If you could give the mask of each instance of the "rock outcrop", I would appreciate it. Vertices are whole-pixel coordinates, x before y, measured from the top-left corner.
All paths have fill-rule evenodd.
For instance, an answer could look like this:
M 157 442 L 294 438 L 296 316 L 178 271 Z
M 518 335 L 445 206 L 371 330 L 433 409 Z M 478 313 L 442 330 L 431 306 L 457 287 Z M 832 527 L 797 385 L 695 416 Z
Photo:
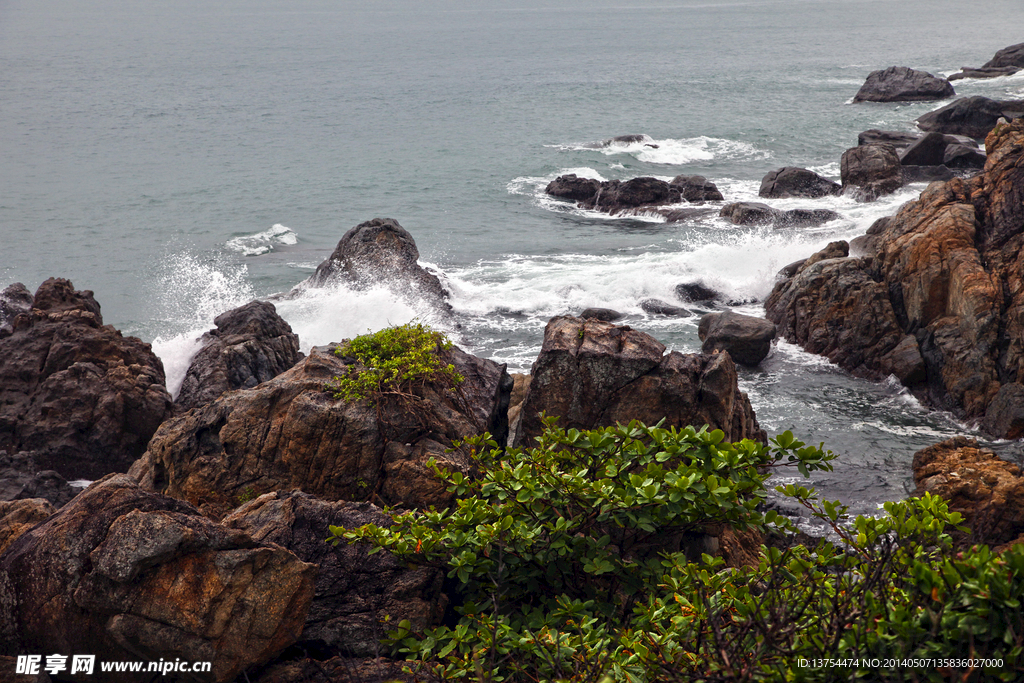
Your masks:
M 931 185 L 917 200 L 904 205 L 896 215 L 881 222 L 870 243 L 874 254 L 860 259 L 825 259 L 779 282 L 766 303 L 767 317 L 778 324 L 782 335 L 864 377 L 883 377 L 892 372 L 929 404 L 953 411 L 961 417 L 980 421 L 988 433 L 1000 438 L 1021 434 L 1020 416 L 1024 414 L 1024 259 L 1020 255 L 1024 249 L 1024 120 L 996 128 L 985 141 L 989 159 L 982 174 L 968 180 L 957 179 Z
M 96 479 L 112 472 L 123 472 L 145 451 L 147 443 L 160 424 L 172 411 L 171 399 L 166 390 L 162 363 L 147 344 L 103 324 L 100 308 L 91 291 L 76 291 L 69 280 L 49 279 L 40 286 L 26 312 L 22 295 L 9 331 L 0 333 L 0 448 L 11 453 L 30 450 L 39 469 L 55 470 L 68 479 Z
M 665 347 L 651 336 L 625 326 L 565 316 L 551 319 L 546 327 L 542 349 L 532 369 L 531 380 L 523 405 L 520 425 L 514 439 L 516 446 L 529 446 L 544 429 L 538 413 L 559 417 L 561 427 L 585 429 L 638 419 L 649 424 L 665 419 L 668 426 L 705 425 L 725 431 L 728 441 L 749 438 L 764 440 L 765 434 L 759 427 L 747 396 L 738 389 L 735 365 L 727 353 L 686 355 L 675 352 L 665 354 Z
M 924 101 L 944 99 L 955 95 L 954 89 L 947 79 L 936 77 L 929 73 L 902 67 L 893 66 L 886 69 L 871 72 L 854 98 L 854 102 L 879 102 Z
M 202 336 L 203 347 L 192 360 L 175 403 L 179 410 L 188 410 L 211 401 L 226 391 L 251 388 L 274 377 L 295 365 L 301 358 L 298 336 L 292 332 L 291 327 L 276 312 L 274 305 L 268 302 L 254 301 L 219 315 L 214 321 L 216 327 Z
M 1016 540 L 1024 542 L 1024 480 L 1019 467 L 1000 459 L 990 450 L 981 448 L 975 440 L 962 437 L 955 437 L 918 451 L 913 457 L 913 474 L 918 496 L 928 493 L 940 496 L 948 502 L 950 511 L 962 513 L 971 532 L 972 541 L 996 545 Z
M 615 215 L 625 215 L 657 212 L 667 216 L 672 220 L 679 220 L 678 212 L 662 210 L 666 206 L 684 202 L 699 203 L 722 200 L 722 196 L 715 185 L 702 176 L 681 175 L 668 182 L 652 177 L 639 177 L 624 181 L 619 180 L 603 181 L 577 177 L 574 173 L 557 177 L 546 186 L 545 191 L 549 195 L 574 202 L 581 208 L 600 211 Z
M 306 289 L 325 287 L 340 283 L 356 290 L 384 285 L 402 299 L 426 302 L 440 314 L 450 314 L 449 294 L 436 275 L 419 265 L 419 251 L 412 236 L 396 220 L 389 218 L 375 218 L 352 228 L 342 237 L 331 256 L 320 264 L 312 276 L 295 287 L 287 296 L 296 296 Z
M 838 195 L 842 189 L 840 185 L 809 170 L 796 167 L 784 167 L 767 173 L 762 180 L 759 190 L 759 196 L 767 198 L 787 198 L 791 197 L 812 198 L 818 198 L 831 195 Z
M 962 135 L 980 139 L 985 138 L 996 125 L 1000 118 L 1013 119 L 1024 115 L 1024 100 L 998 101 L 981 96 L 974 96 L 959 99 L 941 108 L 923 115 L 916 120 L 917 125 L 922 131 Z
M 331 525 L 353 530 L 370 523 L 387 528 L 392 520 L 371 503 L 327 502 L 298 491 L 268 493 L 242 506 L 223 520 L 225 526 L 242 531 L 259 542 L 278 545 L 292 552 L 300 559 L 318 566 L 314 594 L 304 628 L 296 646 L 310 651 L 354 657 L 370 657 L 382 653 L 381 639 L 389 629 L 403 620 L 409 620 L 415 631 L 440 623 L 448 599 L 442 594 L 443 571 L 431 568 L 408 568 L 391 553 L 384 551 L 369 555 L 367 544 L 332 546 L 325 542 Z
M 979 68 L 963 67 L 960 73 L 950 76 L 949 80 L 968 78 L 990 78 L 1014 74 L 1024 68 L 1024 43 L 1019 43 L 999 50 L 992 59 Z
M 846 151 L 841 157 L 841 176 L 843 192 L 849 194 L 862 201 L 871 201 L 880 196 L 893 193 L 904 184 L 904 177 L 899 156 L 894 146 L 882 143 L 860 145 Z
M 314 567 L 281 548 L 258 543 L 245 534 L 213 523 L 184 502 L 143 491 L 128 475 L 111 475 L 98 482 L 42 524 L 20 535 L 0 557 L 0 654 L 47 653 L 90 653 L 100 660 L 184 660 L 212 662 L 212 673 L 195 680 L 230 681 L 250 667 L 267 662 L 299 637 L 313 593 Z M 160 680 L 160 674 L 103 674 L 97 670 L 94 680 L 143 681 Z
M 743 365 L 756 366 L 768 355 L 772 342 L 777 336 L 776 324 L 764 319 L 728 311 L 707 314 L 701 318 L 698 328 L 698 335 L 703 343 L 702 350 L 706 355 L 718 351 L 727 351 L 734 361 Z
M 446 454 L 453 440 L 488 431 L 500 442 L 507 436 L 507 401 L 512 382 L 502 365 L 467 354 L 456 348 L 441 352 L 442 362 L 451 364 L 466 379 L 454 392 L 436 383 L 417 385 L 407 403 L 384 401 L 372 406 L 365 401 L 335 400 L 326 388 L 337 377 L 345 375 L 355 359 L 336 356 L 332 347 L 313 347 L 308 357 L 286 372 L 251 389 L 226 393 L 212 402 L 165 422 L 154 436 L 146 453 L 130 470 L 148 488 L 189 501 L 215 517 L 238 506 L 239 499 L 277 490 L 299 489 L 327 500 L 367 500 L 418 507 L 444 506 L 452 497 L 424 464 L 431 456 L 453 468 L 466 464 L 460 452 Z

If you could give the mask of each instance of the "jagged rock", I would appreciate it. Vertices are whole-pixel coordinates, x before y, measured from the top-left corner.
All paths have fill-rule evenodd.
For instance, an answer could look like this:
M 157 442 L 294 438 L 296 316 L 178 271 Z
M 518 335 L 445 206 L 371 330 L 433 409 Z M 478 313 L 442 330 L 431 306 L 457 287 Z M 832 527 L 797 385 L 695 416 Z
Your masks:
M 176 659 L 213 662 L 209 680 L 227 682 L 251 667 L 267 662 L 299 637 L 313 593 L 314 568 L 282 548 L 260 544 L 243 533 L 213 523 L 184 502 L 143 491 L 128 475 L 110 475 L 91 487 L 42 524 L 20 535 L 0 557 L 0 645 L 4 653 L 93 653 L 99 661 Z M 150 681 L 155 675 L 117 673 L 118 681 Z M 116 680 L 97 671 L 95 680 Z
M 33 302 L 33 294 L 21 283 L 13 283 L 0 292 L 0 338 L 8 335 L 13 332 L 13 325 L 15 317 L 19 314 L 29 312 Z
M 715 290 L 699 282 L 693 282 L 691 283 L 681 283 L 675 287 L 675 293 L 683 302 L 702 303 L 711 303 L 721 299 L 722 295 Z
M 771 172 L 764 176 L 759 191 L 759 196 L 767 198 L 783 198 L 794 197 L 817 198 L 841 193 L 840 185 L 809 170 L 795 167 L 784 167 Z
M 743 315 L 730 311 L 709 313 L 702 317 L 698 327 L 698 335 L 703 343 L 702 348 L 703 353 L 713 353 L 719 351 L 727 351 L 734 361 L 743 365 L 756 366 L 767 356 L 771 348 L 771 344 L 777 335 L 776 325 L 765 319 Z
M 614 310 L 605 308 L 592 308 L 594 307 L 583 310 L 580 314 L 580 318 L 592 318 L 609 322 L 615 321 L 624 317 L 624 314 Z
M 153 438 L 145 455 L 132 467 L 131 473 L 148 488 L 190 501 L 214 517 L 236 507 L 240 498 L 283 489 L 299 489 L 327 500 L 372 500 L 417 507 L 444 506 L 452 497 L 425 464 L 431 456 L 453 469 L 469 464 L 461 450 L 446 454 L 454 440 L 488 431 L 501 443 L 507 434 L 507 401 L 512 382 L 502 365 L 467 354 L 456 348 L 439 352 L 443 363 L 452 365 L 465 379 L 455 393 L 438 383 L 418 384 L 407 402 L 383 400 L 371 407 L 365 400 L 335 400 L 326 387 L 358 361 L 337 356 L 332 347 L 315 347 L 297 366 L 251 389 L 226 393 L 214 401 L 164 423 Z
M 875 144 L 880 143 L 889 144 L 898 149 L 905 148 L 921 137 L 921 133 L 917 133 L 898 131 L 886 131 L 875 129 L 872 129 L 862 132 L 858 136 L 858 145 Z
M 940 496 L 948 502 L 950 511 L 962 513 L 975 541 L 994 545 L 1009 541 L 1024 532 L 1024 481 L 1019 467 L 1001 460 L 992 451 L 978 447 L 977 441 L 960 436 L 938 443 L 915 453 L 913 460 L 914 481 L 917 487 L 915 495 L 922 496 L 926 492 Z
M 875 102 L 920 101 L 944 99 L 956 95 L 952 86 L 945 78 L 939 78 L 928 73 L 904 67 L 893 66 L 886 69 L 871 72 L 854 98 L 854 102 L 870 101 Z
M 209 402 L 226 391 L 253 387 L 276 376 L 291 367 L 301 359 L 298 336 L 293 333 L 290 326 L 277 314 L 274 305 L 268 302 L 254 301 L 217 316 L 214 321 L 216 328 L 202 335 L 204 346 L 193 359 L 186 374 L 175 404 L 181 410 L 187 410 Z
M 0 500 L 0 555 L 20 536 L 38 524 L 44 521 L 57 512 L 56 508 L 47 500 L 40 498 L 28 498 L 15 500 Z
M 689 202 L 720 201 L 725 199 L 714 183 L 707 180 L 704 176 L 696 175 L 678 175 L 670 182 L 670 186 L 676 188 L 684 200 Z
M 675 316 L 690 316 L 691 312 L 684 308 L 672 305 L 657 299 L 644 299 L 639 302 L 640 308 L 647 313 L 654 315 Z
M 339 283 L 358 289 L 375 286 L 386 286 L 402 299 L 413 298 L 428 302 L 440 313 L 450 313 L 449 295 L 437 277 L 418 264 L 419 252 L 412 236 L 396 220 L 389 218 L 376 218 L 353 227 L 344 235 L 329 258 L 320 264 L 312 276 L 295 287 L 289 295 L 294 296 L 311 287 L 324 287 Z
M 369 657 L 381 653 L 381 641 L 390 625 L 408 619 L 416 631 L 440 623 L 448 599 L 442 592 L 443 572 L 433 568 L 408 568 L 392 554 L 384 551 L 368 556 L 369 545 L 326 544 L 330 525 L 353 529 L 369 524 L 390 527 L 391 519 L 371 503 L 327 502 L 298 491 L 268 493 L 244 505 L 223 520 L 224 525 L 244 532 L 258 542 L 278 545 L 292 552 L 300 559 L 318 566 L 313 599 L 297 646 L 344 656 Z
M 0 448 L 10 452 L 31 451 L 39 469 L 55 470 L 67 478 L 95 479 L 111 472 L 124 471 L 145 451 L 146 445 L 160 423 L 170 414 L 172 407 L 161 362 L 146 343 L 103 325 L 100 308 L 90 291 L 76 291 L 69 280 L 49 279 L 38 288 L 30 310 L 16 315 L 11 333 L 0 337 Z
M 727 441 L 748 438 L 764 440 L 764 433 L 759 427 L 748 399 L 737 387 L 735 366 L 727 354 L 684 355 L 677 352 L 666 354 L 664 345 L 648 335 L 625 326 L 565 316 L 551 319 L 546 327 L 542 349 L 531 371 L 532 378 L 522 410 L 522 419 L 514 440 L 516 446 L 529 446 L 543 430 L 539 412 L 558 417 L 561 427 L 587 429 L 636 419 L 653 424 L 664 418 L 667 425 L 679 426 L 708 424 L 725 432 Z
M 984 172 L 970 179 L 931 184 L 916 201 L 905 204 L 894 217 L 879 222 L 869 258 L 821 262 L 778 284 L 766 303 L 767 314 L 784 336 L 812 351 L 827 355 L 846 369 L 874 378 L 892 372 L 929 404 L 952 411 L 965 419 L 981 419 L 986 432 L 1001 439 L 1017 432 L 1021 393 L 1017 385 L 1024 380 L 1024 227 L 1024 119 L 998 126 L 987 138 L 988 161 Z
M 1000 118 L 1012 119 L 1024 115 L 1024 101 L 997 101 L 981 96 L 974 96 L 959 99 L 941 108 L 923 115 L 916 120 L 918 127 L 924 131 L 963 135 L 975 138 L 984 138 L 993 129 Z
M 894 192 L 904 184 L 904 179 L 899 156 L 892 145 L 878 143 L 861 145 L 847 150 L 841 157 L 841 175 L 843 192 L 852 195 L 861 201 L 871 201 L 880 196 Z
M 4 451 L 0 451 L 0 501 L 11 501 L 36 498 L 45 499 L 58 508 L 70 501 L 80 491 L 73 487 L 58 473 L 52 470 L 40 470 L 31 454 L 27 452 L 8 454 Z

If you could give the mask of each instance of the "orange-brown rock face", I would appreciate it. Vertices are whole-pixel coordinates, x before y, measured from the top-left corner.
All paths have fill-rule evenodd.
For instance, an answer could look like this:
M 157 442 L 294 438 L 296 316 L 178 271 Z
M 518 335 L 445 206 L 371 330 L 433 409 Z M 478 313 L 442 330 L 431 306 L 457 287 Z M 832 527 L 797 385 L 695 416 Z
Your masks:
M 964 514 L 966 524 L 972 529 L 976 538 L 993 545 L 1010 541 L 1024 532 L 1024 480 L 1019 467 L 1000 459 L 991 451 L 979 447 L 976 441 L 963 437 L 955 437 L 917 452 L 913 460 L 914 479 L 917 486 L 916 495 L 920 496 L 927 492 L 947 500 L 950 510 Z
M 986 141 L 988 159 L 983 174 L 966 181 L 958 179 L 930 185 L 918 200 L 904 205 L 871 240 L 874 253 L 862 259 L 834 259 L 821 262 L 779 282 L 766 303 L 767 317 L 777 323 L 783 336 L 829 358 L 854 374 L 879 378 L 892 373 L 935 406 L 950 409 L 967 418 L 982 420 L 984 429 L 995 436 L 1015 438 L 1024 435 L 1024 205 L 1024 120 L 995 128 Z

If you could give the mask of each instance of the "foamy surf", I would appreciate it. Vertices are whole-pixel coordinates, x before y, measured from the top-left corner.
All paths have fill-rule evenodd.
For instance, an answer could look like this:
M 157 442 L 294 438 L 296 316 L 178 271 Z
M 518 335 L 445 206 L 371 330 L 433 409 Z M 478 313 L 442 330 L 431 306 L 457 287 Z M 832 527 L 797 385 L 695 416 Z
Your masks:
M 647 135 L 637 135 L 625 140 L 612 139 L 597 143 L 574 143 L 549 146 L 568 151 L 597 151 L 605 155 L 612 156 L 625 154 L 647 163 L 669 165 L 683 165 L 696 162 L 708 162 L 716 160 L 731 160 L 742 159 L 761 160 L 771 158 L 771 153 L 750 143 L 734 140 L 704 136 L 680 139 L 669 138 L 657 139 Z
M 234 237 L 226 242 L 225 246 L 229 249 L 247 256 L 255 256 L 271 252 L 278 245 L 295 245 L 298 241 L 298 235 L 289 228 L 281 224 L 275 224 L 269 229 L 256 233 Z

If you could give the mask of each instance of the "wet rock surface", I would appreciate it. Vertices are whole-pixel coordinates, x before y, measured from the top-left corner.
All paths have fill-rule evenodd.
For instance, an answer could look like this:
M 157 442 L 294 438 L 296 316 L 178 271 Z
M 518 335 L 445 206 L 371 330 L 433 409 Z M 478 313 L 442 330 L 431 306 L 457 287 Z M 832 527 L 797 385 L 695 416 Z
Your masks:
M 727 351 L 734 361 L 743 365 L 756 366 L 769 354 L 772 342 L 777 337 L 777 329 L 775 324 L 765 319 L 740 314 L 729 311 L 708 314 L 702 317 L 698 327 L 698 335 L 703 343 L 702 348 L 703 353 L 713 353 L 717 351 Z
M 737 387 L 735 365 L 727 354 L 665 354 L 665 346 L 650 336 L 625 326 L 565 316 L 553 318 L 546 327 L 543 346 L 531 372 L 532 379 L 523 404 L 521 422 L 514 440 L 515 445 L 530 446 L 543 429 L 538 413 L 559 416 L 560 427 L 585 429 L 638 419 L 652 425 L 664 418 L 668 426 L 707 425 L 724 431 L 728 440 L 765 438 L 747 398 Z
M 911 69 L 907 67 L 894 66 L 886 69 L 871 72 L 863 85 L 854 97 L 854 102 L 879 102 L 926 101 L 944 99 L 955 95 L 953 87 L 947 79 L 936 77 L 929 73 Z
M 171 399 L 166 390 L 162 363 L 147 344 L 133 337 L 124 337 L 114 327 L 103 325 L 100 307 L 90 291 L 76 291 L 69 280 L 49 279 L 38 288 L 29 311 L 20 304 L 10 332 L 0 335 L 0 448 L 11 453 L 30 450 L 40 470 L 55 470 L 67 479 L 97 479 L 111 472 L 123 472 L 143 453 L 150 438 L 172 409 Z
M 226 391 L 251 388 L 274 377 L 295 365 L 301 358 L 298 336 L 292 332 L 291 327 L 276 312 L 274 305 L 268 302 L 255 301 L 219 315 L 214 321 L 215 328 L 203 335 L 203 347 L 192 360 L 175 403 L 178 410 L 187 410 L 209 402 Z

